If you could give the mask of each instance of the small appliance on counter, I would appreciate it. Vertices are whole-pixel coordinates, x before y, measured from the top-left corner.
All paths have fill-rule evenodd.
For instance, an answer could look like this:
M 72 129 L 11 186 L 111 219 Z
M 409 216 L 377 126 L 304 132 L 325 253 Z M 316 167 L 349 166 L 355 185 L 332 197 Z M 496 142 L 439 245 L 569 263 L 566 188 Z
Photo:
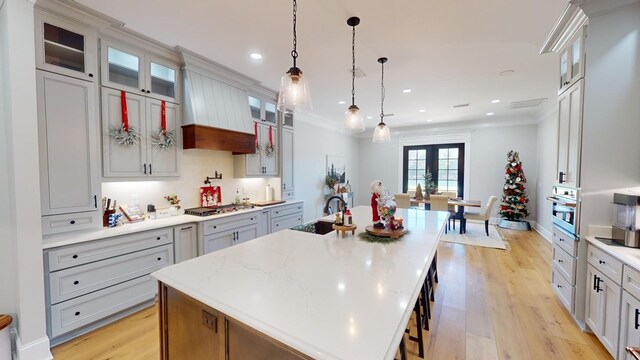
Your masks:
M 614 241 L 628 247 L 640 248 L 640 194 L 634 193 L 614 193 L 613 206 L 613 217 L 612 236 Z

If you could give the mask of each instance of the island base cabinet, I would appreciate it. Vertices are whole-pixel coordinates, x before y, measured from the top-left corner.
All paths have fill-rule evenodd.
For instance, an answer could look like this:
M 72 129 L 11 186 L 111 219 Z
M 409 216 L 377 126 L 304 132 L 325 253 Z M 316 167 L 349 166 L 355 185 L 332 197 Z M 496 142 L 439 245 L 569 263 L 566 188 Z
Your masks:
M 159 282 L 160 304 L 160 337 L 161 359 L 166 360 L 188 359 L 193 360 L 205 359 L 209 360 L 224 359 L 310 359 L 310 358 L 244 324 L 239 322 L 175 289 Z
M 635 360 L 635 358 L 624 349 L 628 346 L 640 347 L 640 301 L 625 291 L 623 291 L 621 311 L 621 316 L 620 318 L 622 322 L 620 330 L 619 359 L 628 360 Z

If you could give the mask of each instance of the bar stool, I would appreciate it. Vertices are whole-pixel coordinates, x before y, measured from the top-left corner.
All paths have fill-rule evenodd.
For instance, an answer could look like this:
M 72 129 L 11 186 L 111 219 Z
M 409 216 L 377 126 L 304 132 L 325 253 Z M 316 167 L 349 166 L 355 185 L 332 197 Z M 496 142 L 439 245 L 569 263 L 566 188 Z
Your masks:
M 419 357 L 424 359 L 424 349 L 422 329 L 422 325 L 424 321 L 429 321 L 425 319 L 421 313 L 421 301 L 420 296 L 416 301 L 414 307 L 414 311 L 416 320 L 416 324 L 417 336 L 412 336 L 410 331 L 410 327 L 409 329 L 405 329 L 405 333 L 409 334 L 409 340 L 413 341 L 418 343 Z

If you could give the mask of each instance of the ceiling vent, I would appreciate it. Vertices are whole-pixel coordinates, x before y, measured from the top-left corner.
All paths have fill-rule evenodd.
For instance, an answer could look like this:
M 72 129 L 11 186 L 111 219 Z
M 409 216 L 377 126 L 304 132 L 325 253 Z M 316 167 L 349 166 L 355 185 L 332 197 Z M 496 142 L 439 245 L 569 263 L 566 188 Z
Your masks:
M 366 75 L 363 70 L 359 67 L 356 67 L 355 70 L 355 77 L 358 78 L 362 78 L 366 76 Z M 348 69 L 348 72 L 351 73 L 352 71 L 352 69 Z
M 533 99 L 520 101 L 512 102 L 509 107 L 511 109 L 516 109 L 527 108 L 536 107 L 540 105 L 543 101 L 547 99 L 548 98 L 540 98 L 538 99 Z
M 467 107 L 471 104 L 468 103 L 464 103 L 466 104 L 462 104 L 454 105 L 453 108 L 458 108 Z

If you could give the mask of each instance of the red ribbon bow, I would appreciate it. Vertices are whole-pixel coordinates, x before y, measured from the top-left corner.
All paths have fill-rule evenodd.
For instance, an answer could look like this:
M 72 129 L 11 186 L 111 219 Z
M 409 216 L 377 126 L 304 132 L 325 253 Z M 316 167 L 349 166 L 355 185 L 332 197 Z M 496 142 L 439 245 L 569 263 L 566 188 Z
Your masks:
M 122 127 L 124 131 L 128 132 L 129 128 L 128 118 L 128 114 L 126 98 L 126 93 L 125 91 L 121 91 L 121 107 Z
M 166 126 L 166 102 L 163 100 L 161 103 L 161 124 L 162 134 L 166 136 L 167 129 Z
M 259 147 L 258 132 L 258 124 L 256 123 L 254 123 L 254 127 L 255 143 L 255 148 L 257 148 Z
M 270 126 L 269 129 L 269 147 L 272 148 L 273 148 L 273 137 L 272 126 Z

